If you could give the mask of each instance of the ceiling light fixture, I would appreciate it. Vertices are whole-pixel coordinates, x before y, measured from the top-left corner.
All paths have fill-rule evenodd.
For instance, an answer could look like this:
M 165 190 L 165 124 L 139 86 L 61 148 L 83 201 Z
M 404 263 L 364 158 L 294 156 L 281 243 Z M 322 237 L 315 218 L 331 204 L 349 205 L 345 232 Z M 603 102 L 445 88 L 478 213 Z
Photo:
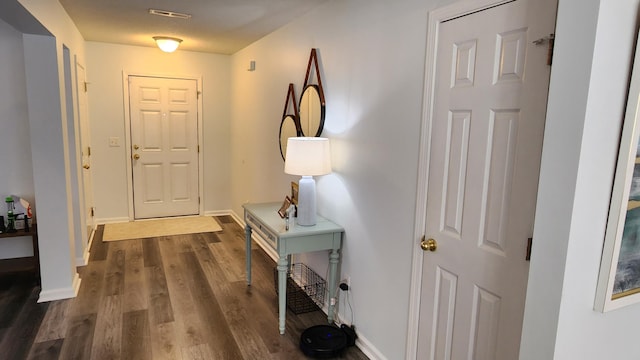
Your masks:
M 172 37 L 162 36 L 154 36 L 153 38 L 155 41 L 158 47 L 163 51 L 169 53 L 174 52 L 178 47 L 182 41 L 182 39 Z

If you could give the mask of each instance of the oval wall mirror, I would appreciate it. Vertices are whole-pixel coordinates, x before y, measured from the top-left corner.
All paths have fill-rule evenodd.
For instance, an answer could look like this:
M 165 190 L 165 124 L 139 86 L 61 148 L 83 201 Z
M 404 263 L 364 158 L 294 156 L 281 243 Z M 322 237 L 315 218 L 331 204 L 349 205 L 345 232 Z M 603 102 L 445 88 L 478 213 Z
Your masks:
M 317 137 L 321 136 L 323 129 L 325 117 L 325 100 L 318 61 L 318 55 L 315 48 L 311 50 L 305 77 L 305 79 L 299 105 L 300 109 L 299 115 L 300 125 L 300 129 L 302 136 L 313 137 Z M 315 85 L 311 81 L 315 78 Z
M 323 99 L 321 98 L 318 85 L 307 85 L 303 91 L 300 100 L 299 113 L 302 136 L 316 137 L 321 135 L 323 129 L 325 114 L 325 104 Z
M 283 160 L 285 159 L 287 142 L 289 137 L 296 137 L 301 133 L 299 121 L 299 115 L 293 83 L 290 83 L 289 85 L 286 99 L 281 122 L 279 134 L 279 141 L 281 156 Z M 293 114 L 289 113 L 290 104 L 293 109 Z
M 293 115 L 287 115 L 283 117 L 280 127 L 279 139 L 280 145 L 280 150 L 283 161 L 285 158 L 287 142 L 289 137 L 296 137 L 298 133 L 297 131 L 296 120 Z

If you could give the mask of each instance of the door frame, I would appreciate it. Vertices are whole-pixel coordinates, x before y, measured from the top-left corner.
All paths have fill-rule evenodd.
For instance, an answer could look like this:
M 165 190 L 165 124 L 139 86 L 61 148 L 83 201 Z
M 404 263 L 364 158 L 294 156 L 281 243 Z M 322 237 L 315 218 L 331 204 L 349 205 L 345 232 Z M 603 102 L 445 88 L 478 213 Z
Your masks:
M 203 215 L 204 211 L 204 201 L 203 194 L 204 182 L 203 171 L 204 167 L 203 156 L 203 145 L 202 94 L 202 76 L 189 75 L 162 74 L 130 71 L 123 71 L 123 97 L 125 116 L 125 137 L 124 141 L 125 145 L 128 204 L 128 213 L 129 221 L 134 221 L 133 175 L 132 166 L 131 122 L 129 98 L 129 76 L 134 76 L 156 78 L 162 78 L 180 80 L 196 80 L 197 102 L 197 138 L 199 150 L 198 153 L 198 191 L 200 200 L 198 210 L 199 215 Z
M 414 233 L 409 301 L 408 325 L 406 349 L 406 359 L 417 360 L 417 347 L 419 339 L 418 331 L 419 327 L 423 260 L 424 252 L 420 247 L 420 242 L 425 232 L 426 221 L 426 208 L 430 159 L 430 140 L 433 118 L 433 103 L 435 92 L 435 82 L 436 60 L 440 26 L 443 22 L 501 5 L 512 2 L 517 0 L 473 0 L 459 2 L 433 10 L 428 12 L 427 29 L 427 40 L 425 62 L 425 72 L 423 105 L 420 136 L 417 191 L 415 210 Z
M 87 81 L 86 66 L 75 56 L 74 67 L 75 82 L 76 86 L 74 94 L 76 98 L 74 104 L 76 108 L 79 126 L 78 134 L 80 141 L 80 166 L 83 166 L 85 149 L 91 147 L 90 124 L 88 106 L 87 85 L 89 82 Z M 95 204 L 92 174 L 91 168 L 81 170 L 82 174 L 82 190 L 83 188 L 82 205 L 84 213 L 82 226 L 86 232 L 87 223 L 90 223 L 91 231 L 87 235 L 87 247 L 91 247 L 90 246 L 96 227 L 95 217 L 89 216 L 88 215 Z M 79 68 L 82 69 L 84 83 L 80 83 Z M 80 104 L 84 100 L 85 113 L 83 114 Z M 90 194 L 90 206 L 87 208 L 87 194 Z M 85 171 L 89 174 L 86 175 L 90 180 L 88 185 L 85 176 Z M 87 221 L 87 217 L 89 217 L 90 221 Z

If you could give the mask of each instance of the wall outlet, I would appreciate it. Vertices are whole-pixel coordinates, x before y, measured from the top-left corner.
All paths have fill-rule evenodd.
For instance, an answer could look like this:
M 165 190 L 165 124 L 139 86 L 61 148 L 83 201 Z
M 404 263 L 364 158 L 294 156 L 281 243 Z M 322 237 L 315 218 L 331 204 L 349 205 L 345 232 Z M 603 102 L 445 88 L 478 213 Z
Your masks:
M 112 147 L 119 147 L 120 145 L 120 141 L 119 137 L 110 137 L 109 140 L 109 146 Z
M 346 284 L 348 289 L 350 289 L 351 288 L 350 277 L 349 275 L 345 275 L 345 276 L 340 282 L 340 284 Z

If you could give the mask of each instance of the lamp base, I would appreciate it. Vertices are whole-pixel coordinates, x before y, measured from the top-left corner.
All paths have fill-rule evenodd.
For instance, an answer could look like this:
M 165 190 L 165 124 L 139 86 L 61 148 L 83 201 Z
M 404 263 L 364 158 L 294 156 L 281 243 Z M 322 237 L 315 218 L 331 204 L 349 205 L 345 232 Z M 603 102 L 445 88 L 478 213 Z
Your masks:
M 317 217 L 316 214 L 316 188 L 315 181 L 312 176 L 302 176 L 299 182 L 297 218 L 297 224 L 303 226 L 312 226 L 316 224 Z

